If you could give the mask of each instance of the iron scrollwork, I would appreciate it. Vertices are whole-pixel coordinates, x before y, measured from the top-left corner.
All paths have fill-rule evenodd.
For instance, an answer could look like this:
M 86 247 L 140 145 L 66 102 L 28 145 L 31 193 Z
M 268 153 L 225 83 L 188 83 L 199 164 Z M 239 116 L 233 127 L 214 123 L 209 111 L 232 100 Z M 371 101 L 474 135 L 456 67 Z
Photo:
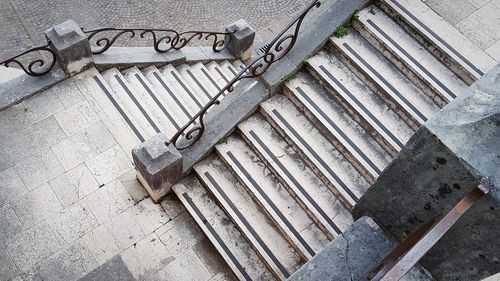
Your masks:
M 56 62 L 56 56 L 53 50 L 50 48 L 51 42 L 48 42 L 47 44 L 29 49 L 17 55 L 0 62 L 0 65 L 4 65 L 5 67 L 9 67 L 14 64 L 17 65 L 27 74 L 35 77 L 44 75 L 51 71 L 54 66 Z M 40 58 L 33 60 L 29 63 L 25 63 L 21 62 L 20 58 L 28 54 L 34 53 L 36 52 L 46 52 L 50 54 L 50 58 Z
M 226 38 L 231 39 L 231 33 L 221 32 L 199 31 L 193 31 L 179 32 L 169 29 L 135 29 L 113 28 L 100 28 L 98 29 L 87 30 L 81 29 L 84 33 L 88 34 L 87 38 L 91 43 L 94 38 L 95 46 L 92 51 L 93 54 L 101 54 L 108 50 L 115 42 L 119 37 L 126 36 L 130 38 L 134 38 L 138 32 L 140 38 L 145 38 L 150 35 L 153 41 L 153 46 L 156 52 L 163 53 L 173 50 L 178 50 L 186 46 L 192 40 L 212 40 L 212 50 L 215 52 L 219 52 L 225 49 L 226 45 Z
M 179 150 L 188 148 L 199 140 L 205 131 L 205 127 L 204 118 L 209 109 L 219 104 L 219 97 L 226 92 L 232 92 L 236 83 L 242 79 L 259 77 L 269 69 L 271 65 L 281 59 L 292 49 L 296 42 L 301 25 L 303 20 L 310 10 L 321 5 L 320 0 L 315 0 L 310 4 L 298 15 L 264 48 L 264 52 L 243 69 L 223 88 L 211 99 L 207 105 L 203 108 L 168 141 L 164 143 L 168 146 L 172 144 Z M 292 33 L 287 34 L 292 27 L 295 27 Z

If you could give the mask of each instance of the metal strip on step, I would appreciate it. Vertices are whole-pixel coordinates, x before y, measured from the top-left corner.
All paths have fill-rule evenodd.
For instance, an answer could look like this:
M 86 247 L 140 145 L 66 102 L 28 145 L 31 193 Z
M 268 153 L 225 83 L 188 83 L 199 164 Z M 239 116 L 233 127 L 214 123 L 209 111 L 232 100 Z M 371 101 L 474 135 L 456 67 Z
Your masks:
M 355 143 L 336 125 L 331 118 L 318 107 L 310 98 L 300 87 L 296 87 L 297 92 L 318 112 L 321 117 L 325 119 L 328 123 L 342 138 L 346 140 L 346 141 L 361 157 L 378 175 L 382 172 Z
M 111 94 L 101 81 L 97 76 L 94 76 L 94 79 L 96 82 L 106 95 L 113 105 L 118 111 L 119 113 L 126 122 L 128 125 L 132 130 L 138 139 L 142 142 L 146 141 L 145 140 L 144 138 L 124 111 L 118 104 L 116 100 L 113 98 Z
M 467 59 L 459 52 L 450 45 L 442 38 L 432 31 L 429 27 L 424 24 L 417 18 L 399 3 L 397 1 L 389 0 L 391 2 L 404 12 L 429 33 L 452 52 L 458 57 L 466 64 L 479 74 L 481 76 L 485 75 L 482 71 L 471 62 Z
M 193 79 L 197 86 L 202 90 L 209 100 L 212 98 L 208 91 L 205 88 L 201 83 L 193 74 L 188 68 L 186 71 L 186 73 L 191 77 L 189 78 Z
M 251 136 L 265 152 L 269 156 L 273 162 L 277 164 L 278 166 L 285 174 L 300 192 L 313 207 L 328 224 L 337 234 L 341 234 L 342 232 L 340 229 L 333 221 L 316 202 L 306 191 L 294 176 L 286 169 L 285 165 L 281 162 L 279 158 L 274 155 L 271 151 L 257 135 L 252 129 L 249 132 Z
M 236 70 L 234 70 L 232 65 L 228 64 L 227 68 L 231 71 L 229 72 L 233 72 L 232 73 L 235 77 L 238 73 L 237 74 Z
M 276 109 L 273 109 L 272 112 L 286 128 L 286 129 L 290 131 L 293 135 L 312 155 L 320 164 L 323 168 L 327 170 L 328 172 L 335 180 L 349 197 L 356 203 L 359 199 L 350 189 L 340 178 L 312 148 L 285 119 Z
M 215 230 L 205 217 L 194 203 L 190 197 L 187 193 L 182 193 L 183 196 L 191 208 L 196 214 L 203 223 L 210 233 L 212 235 L 228 257 L 245 279 L 246 280 L 250 281 L 252 280 L 248 274 L 245 269 L 239 262 L 234 255 Z
M 209 74 L 204 68 L 201 68 L 202 73 L 203 73 L 208 80 L 213 84 L 218 91 L 222 90 L 221 89 L 219 86 L 213 79 Z
M 315 256 L 315 252 L 308 244 L 304 239 L 292 225 L 289 220 L 288 220 L 274 203 L 267 195 L 262 189 L 261 187 L 249 173 L 249 172 L 245 170 L 243 166 L 236 158 L 231 151 L 229 151 L 226 153 L 231 160 L 243 174 L 250 182 L 260 195 L 277 215 L 279 218 L 307 251 L 311 256 Z
M 212 177 L 209 172 L 205 172 L 204 175 L 209 180 L 211 184 L 223 198 L 224 201 L 228 204 L 231 209 L 236 215 L 238 218 L 248 230 L 253 237 L 259 244 L 272 261 L 287 279 L 290 275 L 287 270 L 276 257 L 264 242 L 262 239 L 252 227 L 230 199 L 229 198 L 218 184 Z
M 344 41 L 343 45 L 346 49 L 370 71 L 385 85 L 392 91 L 396 94 L 397 97 L 417 115 L 425 122 L 427 120 L 426 116 L 422 113 L 410 102 L 390 83 L 378 72 L 369 64 L 357 53 L 346 43 Z
M 183 82 L 177 75 L 174 71 L 169 72 L 171 73 L 176 80 L 196 104 L 200 109 L 203 108 L 203 107 L 193 94 L 187 87 Z
M 170 96 L 176 103 L 186 116 L 190 119 L 192 119 L 192 115 L 189 112 L 184 106 L 170 89 L 164 82 L 161 78 L 157 72 L 153 72 L 153 74 L 162 85 Z
M 318 66 L 328 77 L 331 80 L 339 87 L 340 87 L 345 94 L 369 117 L 391 140 L 397 144 L 400 149 L 404 146 L 389 130 L 359 101 L 355 96 L 328 71 L 323 65 Z
M 229 83 L 230 81 L 222 72 L 219 68 L 220 67 L 214 67 L 214 68 L 218 73 L 224 80 L 226 83 Z
M 156 133 L 160 133 L 161 131 L 160 130 L 152 119 L 135 97 L 130 90 L 116 73 L 114 76 L 124 90 L 140 111 L 151 126 L 152 126 Z
M 174 126 L 177 129 L 175 130 L 180 130 L 180 127 L 174 119 L 167 111 L 161 103 L 153 93 L 152 91 L 143 80 L 139 74 L 135 73 L 135 77 L 138 79 L 141 84 L 146 90 L 150 96 L 155 102 L 160 109 L 161 109 L 164 114 Z
M 427 75 L 437 84 L 449 95 L 453 98 L 453 99 L 457 97 L 451 90 L 447 87 L 438 79 L 434 76 L 424 67 L 414 58 L 405 50 L 398 44 L 379 27 L 370 19 L 366 21 L 373 27 L 387 40 L 392 44 L 409 59 L 419 68 Z

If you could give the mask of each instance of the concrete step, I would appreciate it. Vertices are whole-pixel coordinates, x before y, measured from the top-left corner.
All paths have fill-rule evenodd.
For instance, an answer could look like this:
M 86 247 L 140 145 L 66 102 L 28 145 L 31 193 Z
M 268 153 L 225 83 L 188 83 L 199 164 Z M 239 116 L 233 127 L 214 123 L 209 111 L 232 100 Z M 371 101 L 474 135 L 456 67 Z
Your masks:
M 173 136 L 178 131 L 179 127 L 178 123 L 160 100 L 158 95 L 137 67 L 133 67 L 121 72 L 127 80 L 132 92 L 136 94 L 138 101 L 143 101 L 143 107 L 147 108 L 151 113 L 150 117 L 154 120 L 160 130 L 169 138 Z
M 408 33 L 381 10 L 373 5 L 359 12 L 359 17 L 353 22 L 353 26 L 366 38 L 407 75 L 414 83 L 422 88 L 438 105 L 443 106 L 458 96 L 467 86 L 460 78 L 431 54 L 418 42 L 411 37 Z
M 246 65 L 242 62 L 240 60 L 236 60 L 232 62 L 232 64 L 234 67 L 238 72 L 244 69 L 245 67 L 246 69 Z
M 309 260 L 320 250 L 327 244 L 328 240 L 324 233 L 319 229 L 303 209 L 279 182 L 271 171 L 265 165 L 246 143 L 238 137 L 232 136 L 227 139 L 225 143 L 216 146 L 216 150 L 221 158 L 231 169 L 240 182 L 254 199 L 275 223 L 284 236 L 304 259 Z
M 144 107 L 144 104 L 133 91 L 128 83 L 118 69 L 112 68 L 102 73 L 103 77 L 115 95 L 116 99 L 120 101 L 123 106 L 123 110 L 136 121 L 134 125 L 141 134 L 143 141 L 148 139 L 161 131 L 151 116 L 151 113 L 148 109 Z
M 190 109 L 191 115 L 195 115 L 199 110 L 203 108 L 206 103 L 207 98 L 202 92 L 201 94 L 193 89 L 189 83 L 183 79 L 182 75 L 172 65 L 168 65 L 160 69 L 160 70 L 164 77 L 167 82 L 174 87 L 174 91 L 173 91 L 175 95 L 182 98 L 186 107 Z
M 130 152 L 136 145 L 145 140 L 143 134 L 137 126 L 138 122 L 130 113 L 126 111 L 126 108 L 110 87 L 105 80 L 97 70 L 94 68 L 74 77 L 74 80 L 85 97 L 94 110 L 99 116 L 103 123 L 123 149 Z
M 314 126 L 285 96 L 279 94 L 261 104 L 261 111 L 270 123 L 284 138 L 302 157 L 309 164 L 311 169 L 320 177 L 335 194 L 339 195 L 348 208 L 354 206 L 359 199 L 369 187 L 368 183 L 357 171 L 335 148 Z
M 361 79 L 391 107 L 398 115 L 406 121 L 409 126 L 416 130 L 420 125 L 424 123 L 435 113 L 439 111 L 439 107 L 426 95 L 417 87 L 400 71 L 369 43 L 356 32 L 352 30 L 349 34 L 342 38 L 331 37 L 330 41 L 335 47 L 338 56 L 345 64 L 350 65 L 352 70 Z
M 219 84 L 219 87 L 223 87 L 229 83 L 230 81 L 234 76 L 230 71 L 223 68 L 216 62 L 211 62 L 206 65 L 207 69 L 211 72 L 214 77 L 216 73 L 217 75 L 222 78 L 221 84 Z
M 203 79 L 203 77 L 198 75 L 191 66 L 187 65 L 188 64 L 183 64 L 175 69 L 180 73 L 182 78 L 190 89 L 192 90 L 200 102 L 201 105 L 204 106 L 209 103 L 209 102 L 215 94 L 211 88 L 208 87 L 211 85 L 207 85 Z
M 179 95 L 176 86 L 165 79 L 162 73 L 154 66 L 149 67 L 142 70 L 144 75 L 153 88 L 159 93 L 159 97 L 168 109 L 175 113 L 176 120 L 178 120 L 177 124 L 181 127 L 185 124 L 192 118 L 193 114 L 192 108 L 187 106 L 189 105 L 185 101 L 186 95 Z
M 239 68 L 231 63 L 232 62 L 226 61 L 222 61 L 224 62 L 220 63 L 221 68 L 226 70 L 227 71 L 232 74 L 233 77 L 237 75 L 241 70 L 241 68 Z
M 366 133 L 364 129 L 352 119 L 349 115 L 321 86 L 317 85 L 317 81 L 307 73 L 299 73 L 295 78 L 285 83 L 285 94 L 311 121 L 315 126 L 358 171 L 369 183 L 373 183 L 380 174 L 383 169 L 388 165 L 391 160 L 390 155 Z
M 471 84 L 496 65 L 496 61 L 487 54 L 466 37 L 459 31 L 425 4 L 421 1 L 405 0 L 382 0 L 378 2 L 380 7 L 415 39 L 419 42 L 459 76 L 469 85 Z
M 381 146 L 389 153 L 393 156 L 399 151 L 413 134 L 413 130 L 393 111 L 389 108 L 385 102 L 360 80 L 342 63 L 334 56 L 324 52 L 320 52 L 307 60 L 311 71 L 325 87 L 329 91 L 337 98 L 337 100 L 366 131 L 370 133 Z
M 277 229 L 274 223 L 270 220 L 259 206 L 253 200 L 251 196 L 232 174 L 226 166 L 216 157 L 213 155 L 198 163 L 194 168 L 197 174 L 206 187 L 212 192 L 220 205 L 231 219 L 240 229 L 243 234 L 250 242 L 254 248 L 267 264 L 275 276 L 284 281 L 303 264 L 303 260 L 296 251 Z
M 204 65 L 200 62 L 199 62 L 195 64 L 190 67 L 195 71 L 196 75 L 200 77 L 209 88 L 212 93 L 212 97 L 217 94 L 218 94 L 221 89 L 227 84 L 223 79 L 215 70 L 211 70 Z
M 272 170 L 279 180 L 295 198 L 303 208 L 330 239 L 340 234 L 352 224 L 352 218 L 349 212 L 335 195 L 330 190 L 314 173 L 306 164 L 300 155 L 298 155 L 261 115 L 256 114 L 238 125 L 240 131 L 242 136 L 266 164 L 267 167 Z
M 240 280 L 274 280 L 273 276 L 266 267 L 250 244 L 230 219 L 217 204 L 215 198 L 202 185 L 194 176 L 188 176 L 185 180 L 171 187 L 191 215 L 238 278 Z

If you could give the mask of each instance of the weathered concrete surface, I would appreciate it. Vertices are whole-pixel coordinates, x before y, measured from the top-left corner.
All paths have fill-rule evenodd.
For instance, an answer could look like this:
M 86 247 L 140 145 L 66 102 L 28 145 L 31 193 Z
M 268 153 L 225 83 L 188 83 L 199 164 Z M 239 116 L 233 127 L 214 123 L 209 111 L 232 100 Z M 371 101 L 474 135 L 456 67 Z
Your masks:
M 318 8 L 313 8 L 307 15 L 303 22 L 295 45 L 291 51 L 279 61 L 274 64 L 262 77 L 264 83 L 271 94 L 277 91 L 284 80 L 295 73 L 301 68 L 304 61 L 322 47 L 326 43 L 337 27 L 345 23 L 350 20 L 352 15 L 356 9 L 360 9 L 370 1 L 366 0 L 332 0 L 330 1 L 321 1 L 321 6 Z M 264 42 L 269 43 L 285 26 L 277 26 L 269 32 L 269 38 Z M 293 27 L 287 34 L 293 33 Z M 256 44 L 257 47 L 263 44 Z
M 227 45 L 227 49 L 237 58 L 244 61 L 250 59 L 252 54 L 252 47 L 255 37 L 255 31 L 243 18 L 237 21 L 226 27 L 225 31 L 233 34 L 227 35 L 225 39 Z
M 68 20 L 45 31 L 45 35 L 48 41 L 52 43 L 51 47 L 57 58 L 57 62 L 66 74 L 72 75 L 83 71 L 93 66 L 93 60 L 89 41 L 88 41 L 86 36 L 78 25 L 73 20 Z
M 320 252 L 291 276 L 288 280 L 293 281 L 340 280 L 359 280 L 382 261 L 397 245 L 396 240 L 385 234 L 383 230 L 369 217 L 362 217 L 355 222 L 348 230 L 331 242 Z M 419 265 L 413 268 L 404 276 L 402 280 L 433 280 Z
M 234 91 L 230 93 L 223 99 L 219 105 L 215 106 L 207 113 L 205 118 L 206 130 L 201 138 L 197 142 L 187 149 L 181 151 L 183 158 L 183 174 L 186 175 L 190 172 L 193 165 L 209 154 L 218 141 L 231 133 L 237 124 L 248 117 L 257 109 L 259 104 L 268 97 L 268 93 L 262 83 L 254 79 L 249 79 L 241 81 L 235 88 Z
M 28 98 L 66 79 L 66 76 L 62 70 L 56 65 L 49 73 L 40 77 L 33 77 L 26 74 L 22 74 L 15 78 L 3 83 L 0 83 L 0 111 L 4 110 L 12 105 L 19 103 Z
M 145 142 L 138 145 L 132 150 L 132 154 L 137 173 L 137 178 L 145 188 L 155 203 L 159 203 L 162 198 L 171 191 L 171 187 L 183 178 L 182 170 L 183 160 L 181 155 L 173 145 L 168 146 L 164 145 L 168 138 L 164 133 L 160 133 Z
M 100 70 L 108 69 L 113 67 L 117 67 L 120 69 L 125 69 L 134 66 L 141 68 L 150 65 L 162 66 L 170 63 L 174 65 L 178 65 L 184 63 L 186 59 L 182 52 L 175 50 L 164 53 L 158 53 L 151 47 L 111 47 L 105 53 L 94 55 L 94 62 L 97 68 Z
M 398 156 L 385 170 L 374 185 L 365 194 L 353 209 L 354 218 L 368 213 L 376 221 L 401 241 L 434 216 L 448 211 L 474 188 L 481 177 L 488 177 L 496 182 L 498 189 L 500 159 L 500 67 L 498 65 L 472 86 L 467 91 L 430 120 L 415 134 Z M 484 198 L 469 210 L 443 238 L 422 260 L 422 264 L 439 280 L 478 280 L 500 271 L 500 243 L 497 243 L 500 223 L 500 204 L 494 198 L 498 199 L 498 192 Z

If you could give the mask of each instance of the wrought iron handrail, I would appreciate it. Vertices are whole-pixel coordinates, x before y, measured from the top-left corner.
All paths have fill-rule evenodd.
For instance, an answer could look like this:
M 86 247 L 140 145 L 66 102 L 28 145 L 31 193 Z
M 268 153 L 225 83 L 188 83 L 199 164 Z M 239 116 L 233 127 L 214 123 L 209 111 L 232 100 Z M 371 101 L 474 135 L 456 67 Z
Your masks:
M 97 48 L 93 47 L 92 54 L 101 54 L 108 50 L 120 36 L 127 35 L 131 38 L 135 38 L 136 32 L 139 33 L 140 38 L 145 38 L 145 36 L 150 34 L 154 44 L 153 46 L 156 52 L 163 53 L 167 52 L 173 49 L 178 50 L 186 46 L 192 39 L 203 40 L 213 40 L 212 46 L 213 52 L 219 52 L 225 49 L 227 45 L 226 38 L 231 41 L 231 33 L 225 32 L 199 31 L 192 31 L 180 32 L 170 29 L 158 29 L 152 28 L 148 29 L 134 28 L 100 28 L 87 30 L 81 29 L 86 34 L 88 34 L 87 38 L 90 42 L 97 35 L 102 35 L 97 39 L 95 39 L 95 44 Z M 111 36 L 105 36 L 111 32 Z
M 0 65 L 4 65 L 5 67 L 9 67 L 13 64 L 16 64 L 27 74 L 34 77 L 41 76 L 50 72 L 55 65 L 56 61 L 56 56 L 53 50 L 50 47 L 51 43 L 50 40 L 47 44 L 31 48 L 19 54 L 9 58 L 3 61 L 0 61 Z M 35 52 L 46 52 L 50 53 L 51 57 L 45 61 L 45 58 L 38 58 L 28 63 L 23 63 L 18 59 L 23 56 Z
M 395 249 L 381 262 L 359 281 L 364 281 L 368 280 L 372 281 L 387 280 L 385 281 L 399 280 L 414 266 L 415 266 L 422 257 L 445 235 L 464 213 L 472 207 L 478 201 L 493 190 L 493 182 L 487 178 L 483 178 L 475 189 L 470 192 L 445 215 L 439 215 L 434 218 L 412 234 Z
M 292 49 L 296 42 L 299 31 L 303 20 L 310 10 L 314 7 L 319 7 L 321 4 L 319 0 L 315 0 L 302 10 L 302 12 L 293 18 L 290 22 L 266 47 L 264 53 L 256 58 L 244 68 L 232 79 L 195 115 L 168 141 L 164 143 L 167 145 L 173 144 L 178 150 L 182 150 L 188 148 L 201 138 L 205 130 L 204 117 L 208 110 L 212 107 L 219 104 L 219 97 L 226 92 L 233 92 L 235 83 L 246 78 L 254 78 L 258 77 L 267 71 L 271 65 L 281 59 Z M 295 28 L 292 34 L 285 35 L 295 24 Z M 182 145 L 178 142 L 182 136 L 185 139 Z

